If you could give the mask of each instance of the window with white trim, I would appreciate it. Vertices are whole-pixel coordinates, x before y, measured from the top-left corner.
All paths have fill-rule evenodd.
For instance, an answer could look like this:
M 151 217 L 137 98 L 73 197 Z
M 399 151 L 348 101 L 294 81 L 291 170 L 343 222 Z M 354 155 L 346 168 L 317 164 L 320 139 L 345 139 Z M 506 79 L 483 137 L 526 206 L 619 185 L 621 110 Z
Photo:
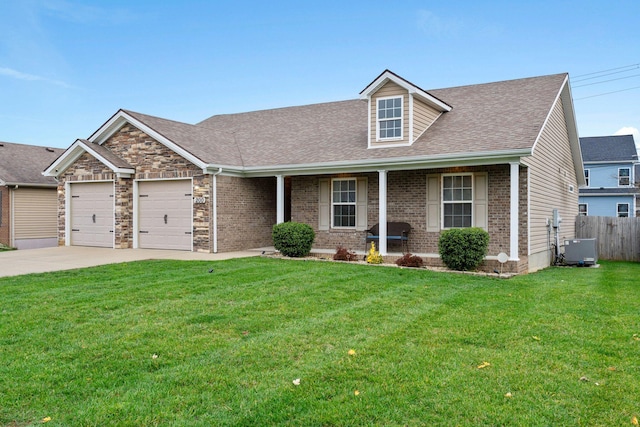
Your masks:
M 617 217 L 629 217 L 629 204 L 627 203 L 618 203 L 617 206 Z
M 391 139 L 401 139 L 403 135 L 402 134 L 402 111 L 403 97 L 380 98 L 377 101 L 377 119 L 378 137 L 380 140 Z
M 585 169 L 584 171 L 585 183 L 586 187 L 589 187 L 590 185 L 590 171 L 589 169 Z
M 458 175 L 442 175 L 442 202 L 443 228 L 452 228 L 471 227 L 473 223 L 473 178 L 472 174 L 462 174 Z
M 618 171 L 618 186 L 629 186 L 630 184 L 630 168 L 619 168 Z
M 588 204 L 584 203 L 581 203 L 578 205 L 579 209 L 579 216 L 588 216 Z
M 356 178 L 351 179 L 336 179 L 332 180 L 332 195 L 331 199 L 332 211 L 332 227 L 339 228 L 352 228 L 356 226 Z

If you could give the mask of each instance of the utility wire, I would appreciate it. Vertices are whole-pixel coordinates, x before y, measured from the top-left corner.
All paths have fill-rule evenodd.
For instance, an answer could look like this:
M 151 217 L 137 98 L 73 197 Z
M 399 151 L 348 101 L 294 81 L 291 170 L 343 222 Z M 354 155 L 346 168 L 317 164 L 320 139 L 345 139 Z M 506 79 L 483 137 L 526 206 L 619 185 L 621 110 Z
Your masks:
M 624 73 L 640 68 L 640 64 L 635 64 L 638 65 L 633 68 L 625 70 L 612 72 L 591 77 L 582 78 L 578 78 L 573 80 L 574 83 L 605 77 L 611 75 Z
M 632 64 L 624 66 L 595 72 L 579 75 L 578 75 L 574 77 L 579 78 L 592 75 L 604 73 L 606 72 L 619 70 L 632 67 L 639 66 L 640 64 Z
M 613 81 L 621 80 L 640 76 L 640 74 L 636 74 L 634 75 L 622 77 L 606 80 L 595 82 L 579 85 L 574 86 L 572 85 L 573 88 L 576 88 L 588 86 L 605 83 Z
M 588 96 L 574 99 L 574 101 L 575 101 L 596 97 L 603 96 L 616 93 L 632 90 L 636 89 L 640 89 L 640 86 L 635 86 L 637 87 L 633 87 L 615 91 L 604 93 Z
M 630 72 L 640 67 L 640 63 L 623 66 L 574 76 L 577 78 L 572 82 L 574 83 L 588 80 L 599 79 L 611 75 Z M 574 98 L 574 101 L 582 100 L 590 98 L 598 97 L 631 90 L 640 89 L 640 86 L 636 86 L 619 90 L 582 97 L 578 98 Z M 640 74 L 636 74 L 634 75 L 611 79 L 578 85 L 574 86 L 572 83 L 572 88 L 577 88 L 615 81 L 640 76 Z

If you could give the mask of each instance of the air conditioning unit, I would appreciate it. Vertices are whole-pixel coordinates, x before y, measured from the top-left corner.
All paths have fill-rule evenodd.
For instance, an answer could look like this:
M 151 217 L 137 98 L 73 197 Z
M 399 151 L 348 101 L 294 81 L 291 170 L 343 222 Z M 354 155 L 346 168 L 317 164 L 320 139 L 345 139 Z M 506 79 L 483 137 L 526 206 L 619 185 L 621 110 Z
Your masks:
M 580 239 L 564 240 L 564 262 L 568 265 L 588 266 L 596 264 L 598 260 L 597 247 L 597 242 L 595 238 L 591 238 L 587 239 Z

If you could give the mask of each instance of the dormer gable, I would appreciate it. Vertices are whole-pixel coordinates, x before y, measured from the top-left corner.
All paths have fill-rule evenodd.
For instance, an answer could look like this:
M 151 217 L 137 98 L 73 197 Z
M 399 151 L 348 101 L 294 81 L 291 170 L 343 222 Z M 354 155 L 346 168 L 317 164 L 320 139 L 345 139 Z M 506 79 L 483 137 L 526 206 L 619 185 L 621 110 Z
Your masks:
M 368 100 L 368 148 L 410 145 L 432 125 L 442 113 L 450 111 L 453 107 L 390 71 L 386 70 L 360 93 L 360 98 Z

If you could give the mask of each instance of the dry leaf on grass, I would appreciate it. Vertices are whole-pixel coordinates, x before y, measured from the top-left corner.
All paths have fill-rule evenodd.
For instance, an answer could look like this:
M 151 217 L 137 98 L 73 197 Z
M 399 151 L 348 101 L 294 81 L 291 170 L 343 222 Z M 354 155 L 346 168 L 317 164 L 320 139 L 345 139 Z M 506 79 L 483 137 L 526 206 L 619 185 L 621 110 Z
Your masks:
M 297 386 L 300 385 L 301 379 L 299 378 L 295 379 L 292 382 L 293 384 Z
M 349 355 L 355 355 L 356 353 L 357 352 L 353 349 L 350 349 L 348 352 Z
M 491 365 L 490 364 L 490 363 L 485 361 L 483 362 L 479 365 L 478 364 L 477 369 L 483 369 Z

